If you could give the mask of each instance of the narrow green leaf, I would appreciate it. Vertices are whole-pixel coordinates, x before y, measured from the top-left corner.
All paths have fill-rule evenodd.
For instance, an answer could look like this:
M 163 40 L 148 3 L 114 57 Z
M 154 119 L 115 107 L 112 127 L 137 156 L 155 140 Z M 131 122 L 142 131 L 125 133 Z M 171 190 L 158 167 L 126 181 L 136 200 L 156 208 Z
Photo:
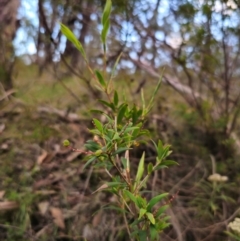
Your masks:
M 85 163 L 84 167 L 83 165 L 83 170 L 94 161 L 95 161 L 97 157 L 95 156 L 91 158 L 86 162 L 88 163 Z
M 146 199 L 145 199 L 140 196 L 136 196 L 136 204 L 139 209 L 141 208 L 145 208 L 144 209 L 148 206 L 147 205 Z
M 126 151 L 126 150 L 130 150 L 130 148 L 125 147 L 121 147 L 117 149 L 113 154 L 114 155 L 119 154 Z
M 96 127 L 102 134 L 103 130 L 103 126 L 102 123 L 98 120 L 94 118 L 93 120 L 95 128 Z
M 147 209 L 147 211 L 151 211 L 154 205 L 161 201 L 161 200 L 167 196 L 168 196 L 168 193 L 164 193 L 159 195 L 158 195 L 152 198 L 149 202 Z
M 158 144 L 157 149 L 158 150 L 162 151 L 163 149 L 163 145 L 161 140 L 158 140 Z
M 134 126 L 136 127 L 127 127 L 124 132 L 124 134 L 135 130 L 140 128 L 138 127 Z
M 108 19 L 105 23 L 102 30 L 101 35 L 101 40 L 104 45 L 104 52 L 106 51 L 105 47 L 106 49 L 106 42 L 107 36 L 110 26 L 110 20 Z
M 85 60 L 86 61 L 87 61 L 85 52 L 82 46 L 82 45 L 73 33 L 68 27 L 61 23 L 60 24 L 60 29 L 63 34 L 64 35 L 65 35 L 70 42 L 74 44 L 76 48 L 80 51 Z
M 161 165 L 170 166 L 175 165 L 179 165 L 176 161 L 170 160 L 165 160 L 161 162 Z
M 168 168 L 168 166 L 160 164 L 156 166 L 155 165 L 154 171 L 160 170 L 161 169 Z
M 102 75 L 98 70 L 95 70 L 95 73 L 98 79 L 98 80 L 102 87 L 106 88 L 106 84 Z
M 112 4 L 111 0 L 107 0 L 105 5 L 102 17 L 102 25 L 104 26 L 106 22 L 109 18 L 111 10 Z
M 158 147 L 156 143 L 152 140 L 152 141 L 157 152 L 158 152 Z
M 117 108 L 118 105 L 118 102 L 119 100 L 117 91 L 115 89 L 114 94 L 114 104 Z
M 124 193 L 129 199 L 135 203 L 136 203 L 136 198 L 132 193 L 127 190 L 123 190 Z
M 101 149 L 101 147 L 98 143 L 94 142 L 96 141 L 88 140 L 84 146 L 86 149 L 91 151 L 94 152 L 100 149 Z
M 161 207 L 160 207 L 157 212 L 155 216 L 157 217 L 155 218 L 157 218 L 165 212 L 169 207 L 169 205 L 165 205 Z
M 108 205 L 103 206 L 92 215 L 93 216 L 101 210 L 109 210 L 107 209 L 119 211 L 121 213 L 127 213 L 128 211 L 116 206 L 107 204 Z
M 131 118 L 132 116 L 132 121 L 133 125 L 135 125 L 137 121 L 138 118 L 136 106 L 134 104 L 134 106 L 131 111 L 131 116 L 132 114 Z
M 116 132 L 114 135 L 112 140 L 116 140 L 120 139 L 120 137 L 118 133 Z
M 110 80 L 111 79 L 114 77 L 116 69 L 122 55 L 122 52 L 121 52 L 118 57 L 115 63 L 114 64 L 113 68 L 112 68 Z
M 139 218 L 140 220 L 147 211 L 146 209 L 140 208 L 138 220 Z
M 148 174 L 151 174 L 153 170 L 153 164 L 150 162 L 148 165 Z
M 121 124 L 123 118 L 127 109 L 128 105 L 126 104 L 122 105 L 122 106 L 119 111 L 117 117 L 117 124 Z
M 141 92 L 141 98 L 142 104 L 143 114 L 146 114 L 147 110 L 146 112 L 146 107 L 144 95 L 144 91 L 142 87 Z
M 112 104 L 114 103 L 110 103 L 106 101 L 100 99 L 99 102 L 106 106 L 110 108 L 114 111 L 115 111 L 115 106 Z
M 93 110 L 90 110 L 90 112 L 100 114 L 106 114 L 106 113 L 100 110 L 95 109 L 91 109 Z
M 121 162 L 125 171 L 127 168 L 127 159 L 124 157 L 122 157 L 121 160 Z
M 145 114 L 149 113 L 153 106 L 153 103 L 157 93 L 160 87 L 162 81 L 163 73 L 163 71 L 160 77 L 157 85 L 155 89 L 154 90 L 153 94 L 148 105 L 147 110 L 146 108 L 147 113 Z
M 126 186 L 126 184 L 122 182 L 109 182 L 107 183 L 108 187 L 115 187 Z
M 147 231 L 143 230 L 141 230 L 137 232 L 139 237 L 139 241 L 146 241 L 147 239 Z
M 151 241 L 156 240 L 157 237 L 159 233 L 155 226 L 154 225 L 150 225 L 150 233 Z
M 155 223 L 155 219 L 152 213 L 147 212 L 146 215 L 151 223 L 154 225 Z
M 144 151 L 143 153 L 139 163 L 137 172 L 135 181 L 137 185 L 139 184 L 141 179 L 143 175 L 144 169 L 145 153 Z

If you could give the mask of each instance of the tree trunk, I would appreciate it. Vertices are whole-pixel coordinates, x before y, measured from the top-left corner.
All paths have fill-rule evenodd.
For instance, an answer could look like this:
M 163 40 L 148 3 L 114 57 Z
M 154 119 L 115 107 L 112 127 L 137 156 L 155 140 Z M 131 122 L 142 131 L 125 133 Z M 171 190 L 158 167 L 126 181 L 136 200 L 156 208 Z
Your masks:
M 0 30 L 1 28 L 0 35 L 0 81 L 2 85 L 5 90 L 11 89 L 13 84 L 12 81 L 12 72 L 14 61 L 14 51 L 12 42 L 15 37 L 19 21 L 17 19 L 17 12 L 20 4 L 20 0 L 0 0 Z

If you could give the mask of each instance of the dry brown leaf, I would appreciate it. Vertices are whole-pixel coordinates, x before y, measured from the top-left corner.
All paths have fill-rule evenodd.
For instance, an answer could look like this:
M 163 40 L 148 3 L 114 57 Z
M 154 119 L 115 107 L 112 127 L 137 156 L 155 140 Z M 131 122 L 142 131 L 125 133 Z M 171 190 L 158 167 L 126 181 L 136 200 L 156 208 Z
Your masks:
M 59 208 L 53 207 L 51 207 L 50 210 L 51 214 L 54 219 L 54 223 L 60 228 L 65 229 L 65 225 L 63 216 L 62 212 Z
M 39 157 L 38 155 L 37 162 L 38 163 L 36 164 L 41 165 L 46 158 L 48 154 L 44 149 L 42 153 Z
M 45 215 L 48 209 L 50 204 L 48 203 L 50 202 L 44 201 L 46 202 L 42 202 L 38 203 L 38 208 L 41 214 L 41 215 Z
M 102 216 L 102 212 L 100 211 L 96 214 L 95 214 L 93 219 L 92 222 L 93 227 L 97 227 L 101 221 Z
M 5 128 L 5 124 L 0 124 L 0 133 L 2 133 Z
M 19 206 L 17 202 L 11 201 L 3 201 L 5 202 L 0 202 L 0 211 L 12 210 L 18 208 Z
M 0 200 L 3 199 L 4 195 L 5 195 L 5 191 L 0 191 Z
M 108 184 L 104 183 L 106 184 L 104 184 L 98 188 L 98 189 L 91 193 L 93 194 L 99 191 L 109 188 Z
M 3 143 L 0 148 L 3 150 L 8 150 L 9 146 L 7 143 Z

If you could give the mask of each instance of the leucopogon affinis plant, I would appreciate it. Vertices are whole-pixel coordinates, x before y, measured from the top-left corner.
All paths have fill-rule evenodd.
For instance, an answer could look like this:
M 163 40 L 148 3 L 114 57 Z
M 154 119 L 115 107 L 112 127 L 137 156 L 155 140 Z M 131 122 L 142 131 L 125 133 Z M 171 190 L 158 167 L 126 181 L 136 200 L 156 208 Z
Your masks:
M 161 79 L 158 82 L 148 104 L 145 101 L 143 89 L 141 92 L 141 107 L 137 106 L 122 100 L 118 90 L 114 87 L 114 83 L 113 79 L 115 75 L 117 65 L 122 55 L 120 54 L 110 74 L 107 71 L 106 55 L 107 45 L 107 36 L 110 26 L 110 16 L 112 5 L 111 0 L 107 0 L 104 9 L 101 20 L 102 27 L 101 36 L 101 40 L 104 54 L 103 61 L 104 62 L 103 71 L 97 70 L 93 70 L 88 62 L 86 54 L 81 44 L 71 30 L 66 26 L 61 23 L 61 33 L 79 50 L 92 77 L 98 90 L 102 92 L 105 98 L 98 101 L 102 104 L 104 110 L 100 109 L 92 110 L 93 113 L 98 113 L 105 117 L 106 121 L 102 123 L 101 119 L 93 118 L 93 128 L 89 130 L 93 136 L 93 140 L 88 140 L 85 145 L 86 151 L 81 151 L 86 157 L 86 161 L 84 168 L 90 165 L 95 167 L 104 169 L 107 174 L 109 179 L 99 187 L 96 191 L 108 191 L 117 197 L 117 207 L 123 216 L 127 232 L 131 240 L 147 241 L 158 240 L 160 233 L 169 226 L 169 218 L 165 212 L 169 207 L 170 201 L 163 201 L 168 198 L 169 193 L 161 193 L 148 200 L 144 194 L 147 182 L 152 174 L 160 169 L 178 164 L 174 161 L 168 159 L 171 152 L 170 145 L 165 145 L 159 140 L 156 144 L 153 140 L 152 142 L 156 150 L 156 158 L 155 162 L 145 163 L 145 153 L 143 152 L 141 157 L 135 175 L 131 170 L 132 167 L 130 154 L 132 149 L 137 146 L 142 142 L 145 142 L 144 137 L 149 139 L 149 131 L 143 128 L 146 118 L 153 106 L 156 95 L 160 87 Z M 69 141 L 65 140 L 63 144 L 74 151 L 79 151 L 72 148 Z

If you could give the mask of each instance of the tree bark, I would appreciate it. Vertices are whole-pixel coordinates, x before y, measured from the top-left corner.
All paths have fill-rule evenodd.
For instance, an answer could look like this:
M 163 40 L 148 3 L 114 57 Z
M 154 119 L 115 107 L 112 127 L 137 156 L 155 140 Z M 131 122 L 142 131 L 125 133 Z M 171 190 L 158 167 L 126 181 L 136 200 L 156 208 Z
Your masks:
M 2 85 L 5 90 L 11 89 L 13 85 L 12 80 L 12 73 L 14 61 L 14 50 L 12 42 L 15 37 L 16 32 L 19 24 L 19 22 L 17 19 L 17 12 L 20 4 L 20 0 L 0 0 L 0 30 L 1 28 L 0 37 L 0 81 Z

